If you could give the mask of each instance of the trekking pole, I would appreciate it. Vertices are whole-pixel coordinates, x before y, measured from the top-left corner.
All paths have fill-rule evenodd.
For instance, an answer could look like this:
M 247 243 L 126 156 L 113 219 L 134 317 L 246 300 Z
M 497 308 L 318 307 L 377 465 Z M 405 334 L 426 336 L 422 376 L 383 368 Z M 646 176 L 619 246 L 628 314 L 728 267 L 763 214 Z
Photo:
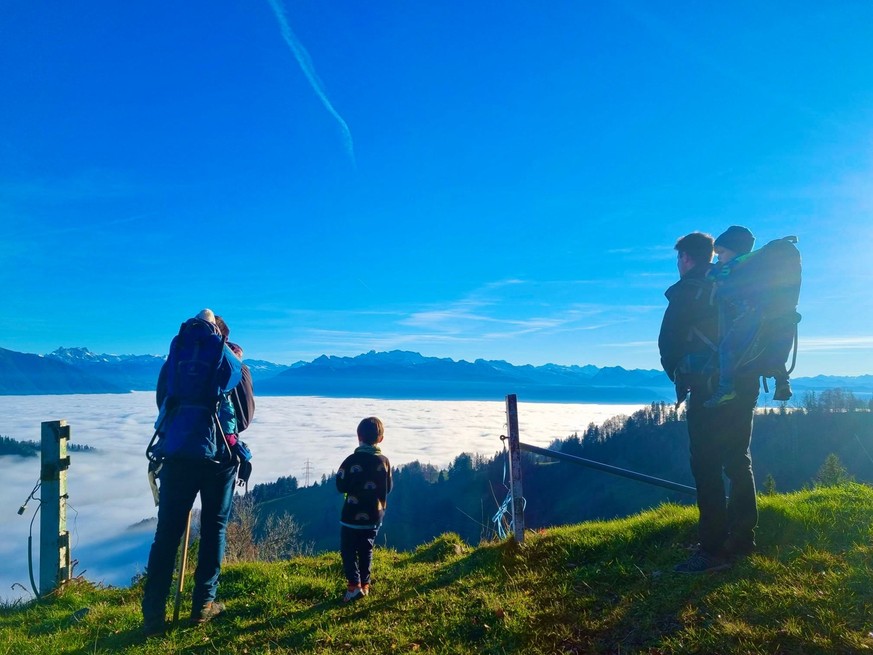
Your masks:
M 178 579 L 178 583 L 176 591 L 175 602 L 173 617 L 173 625 L 177 625 L 180 611 L 181 597 L 184 583 L 185 573 L 187 562 L 187 554 L 190 536 L 191 521 L 193 509 L 189 513 L 185 531 L 183 548 Z

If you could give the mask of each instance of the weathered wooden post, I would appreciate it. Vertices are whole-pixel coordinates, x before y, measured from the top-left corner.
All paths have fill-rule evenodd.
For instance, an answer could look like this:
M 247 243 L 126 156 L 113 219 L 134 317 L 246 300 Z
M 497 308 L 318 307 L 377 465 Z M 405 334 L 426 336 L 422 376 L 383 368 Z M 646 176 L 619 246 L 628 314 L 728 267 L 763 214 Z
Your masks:
M 72 572 L 69 533 L 66 528 L 67 502 L 67 471 L 71 461 L 67 453 L 67 444 L 71 430 L 64 419 L 60 421 L 41 422 L 41 495 L 40 544 L 40 596 L 48 594 L 71 578 Z
M 521 545 L 524 541 L 524 501 L 522 481 L 520 440 L 518 422 L 517 397 L 514 393 L 506 396 L 506 409 L 509 444 L 508 448 L 510 464 L 510 486 L 512 501 L 513 532 L 516 540 Z

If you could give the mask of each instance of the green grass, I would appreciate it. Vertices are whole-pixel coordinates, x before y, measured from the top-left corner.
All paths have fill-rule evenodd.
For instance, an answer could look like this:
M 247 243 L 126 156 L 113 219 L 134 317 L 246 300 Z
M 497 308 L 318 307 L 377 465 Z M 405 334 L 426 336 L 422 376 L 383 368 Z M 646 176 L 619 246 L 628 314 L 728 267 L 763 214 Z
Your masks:
M 695 541 L 696 509 L 669 504 L 627 519 L 556 528 L 528 534 L 523 548 L 511 541 L 471 548 L 449 534 L 409 554 L 377 549 L 371 596 L 347 607 L 338 601 L 345 587 L 337 553 L 268 564 L 227 565 L 222 575 L 220 597 L 228 606 L 227 615 L 198 629 L 183 623 L 163 637 L 146 640 L 139 635 L 141 587 L 105 590 L 79 580 L 43 602 L 0 608 L 0 653 L 22 654 L 91 653 L 229 653 L 235 655 L 279 653 L 707 653 L 805 654 L 860 653 L 873 649 L 873 604 L 871 526 L 873 522 L 873 488 L 852 484 L 761 498 L 759 552 L 726 572 L 696 576 L 672 574 L 672 566 L 687 555 L 685 548 Z

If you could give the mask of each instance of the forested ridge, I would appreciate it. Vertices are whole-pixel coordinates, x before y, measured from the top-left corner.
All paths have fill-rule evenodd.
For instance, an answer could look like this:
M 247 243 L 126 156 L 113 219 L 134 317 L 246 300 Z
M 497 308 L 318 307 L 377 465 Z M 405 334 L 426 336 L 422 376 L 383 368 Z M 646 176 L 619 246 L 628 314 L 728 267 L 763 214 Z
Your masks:
M 861 482 L 873 482 L 873 401 L 863 401 L 852 394 L 838 389 L 806 394 L 800 408 L 781 407 L 760 412 L 755 419 L 752 445 L 755 479 L 761 493 L 769 491 L 789 492 L 811 486 L 828 459 L 849 477 Z M 504 485 L 506 457 L 503 451 L 490 456 L 461 454 L 445 469 L 415 461 L 394 469 L 395 490 L 389 497 L 385 521 L 378 542 L 402 550 L 413 548 L 451 530 L 472 544 L 494 535 L 495 523 L 491 520 L 508 491 Z M 522 458 L 526 526 L 531 529 L 629 515 L 664 502 L 693 503 L 693 497 L 525 452 Z M 683 412 L 666 403 L 653 403 L 629 416 L 619 416 L 551 444 L 552 449 L 691 486 L 693 482 L 688 463 L 688 436 Z M 255 485 L 252 492 L 261 521 L 273 515 L 290 513 L 302 529 L 301 537 L 320 551 L 337 548 L 339 512 L 343 498 L 336 490 L 333 476 L 324 476 L 320 483 L 302 489 L 290 475 L 270 484 Z M 383 449 L 390 458 L 391 444 L 387 439 Z
M 35 457 L 39 455 L 41 448 L 40 443 L 31 440 L 21 441 L 5 436 L 0 436 L 0 456 L 9 455 L 16 455 L 24 457 Z M 94 452 L 98 449 L 85 444 L 68 443 L 66 448 L 72 452 Z

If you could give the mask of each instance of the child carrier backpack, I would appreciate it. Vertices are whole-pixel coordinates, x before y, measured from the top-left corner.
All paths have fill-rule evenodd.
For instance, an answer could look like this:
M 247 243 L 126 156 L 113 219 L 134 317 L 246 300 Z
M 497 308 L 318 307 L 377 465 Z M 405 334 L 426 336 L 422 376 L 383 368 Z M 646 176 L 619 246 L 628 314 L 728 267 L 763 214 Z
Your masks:
M 191 319 L 183 323 L 178 334 L 171 343 L 167 364 L 167 396 L 179 403 L 207 404 L 214 402 L 220 394 L 219 370 L 223 360 L 225 340 L 213 324 L 199 319 Z
M 205 459 L 231 459 L 217 423 L 216 413 L 220 396 L 236 386 L 240 380 L 242 363 L 226 346 L 226 341 L 214 324 L 194 317 L 183 323 L 177 335 L 171 342 L 168 358 L 162 370 L 158 386 L 160 410 L 156 425 L 156 432 L 147 450 L 148 457 L 153 461 L 168 458 Z
M 801 317 L 796 311 L 801 287 L 801 257 L 795 236 L 789 236 L 769 242 L 761 248 L 739 258 L 729 274 L 719 284 L 718 296 L 722 304 L 729 303 L 746 307 L 756 314 L 757 324 L 753 336 L 738 358 L 736 368 L 738 373 L 756 375 L 765 378 L 772 377 L 777 373 L 791 373 L 796 362 L 798 333 L 797 327 Z M 793 355 L 790 368 L 786 366 L 793 349 Z

